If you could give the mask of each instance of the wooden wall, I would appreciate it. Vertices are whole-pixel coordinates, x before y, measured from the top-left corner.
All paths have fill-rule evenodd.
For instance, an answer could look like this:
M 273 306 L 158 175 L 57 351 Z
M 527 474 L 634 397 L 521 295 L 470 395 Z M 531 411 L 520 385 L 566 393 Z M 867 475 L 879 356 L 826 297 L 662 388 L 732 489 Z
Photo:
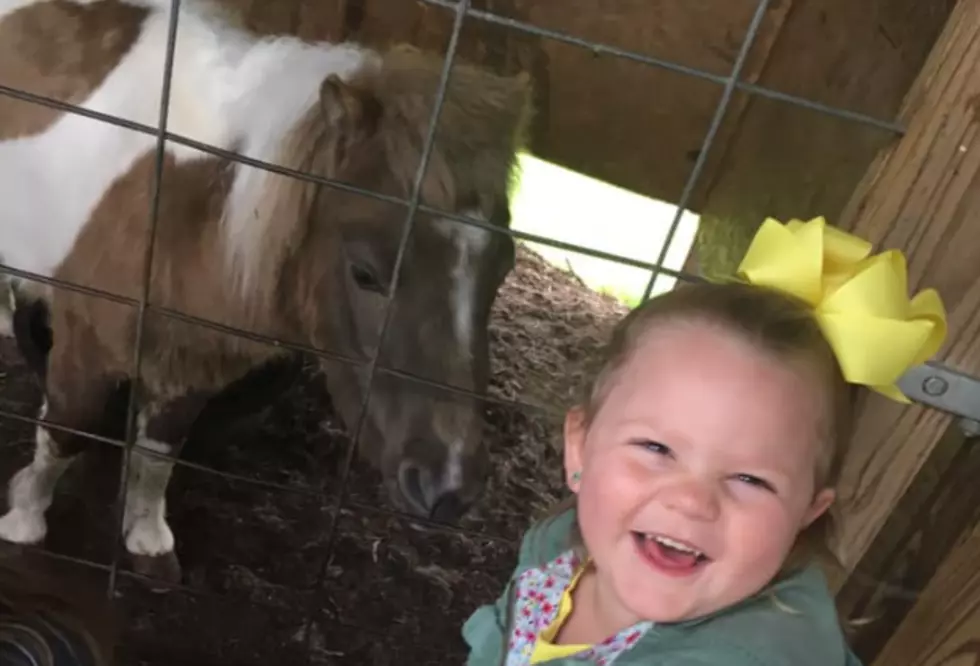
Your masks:
M 721 92 L 720 85 L 472 19 L 465 25 L 460 55 L 501 71 L 528 70 L 536 80 L 538 114 L 532 149 L 543 158 L 659 199 L 676 200 L 693 165 Z M 866 0 L 772 0 L 743 78 L 782 91 L 892 120 L 903 97 L 944 22 L 951 0 Z M 738 93 L 694 205 L 721 218 L 814 211 L 839 212 L 860 175 L 891 136 L 824 119 L 817 114 Z M 756 0 L 475 0 L 474 6 L 538 26 L 724 75 L 730 71 L 756 5 Z M 293 32 L 312 38 L 351 37 L 375 45 L 404 40 L 439 51 L 446 48 L 452 18 L 450 10 L 408 0 L 219 0 L 244 15 L 250 25 L 265 32 Z
M 532 148 L 540 157 L 662 200 L 677 201 L 693 166 L 722 89 L 717 84 L 472 19 L 465 25 L 460 55 L 503 72 L 530 71 L 535 79 L 537 112 Z M 704 214 L 698 252 L 689 267 L 711 275 L 730 272 L 763 216 L 839 215 L 853 188 L 878 151 L 895 139 L 890 133 L 826 117 L 782 103 L 737 93 L 690 206 Z M 947 16 L 954 0 L 773 0 L 743 74 L 743 80 L 890 121 L 893 117 Z M 756 0 L 475 0 L 474 6 L 527 23 L 723 75 L 730 71 L 756 5 Z M 450 10 L 405 0 L 220 0 L 243 14 L 252 26 L 268 32 L 293 32 L 313 38 L 353 37 L 372 45 L 404 40 L 434 50 L 445 50 L 452 21 Z
M 848 510 L 842 544 L 850 556 L 851 577 L 838 579 L 841 611 L 874 620 L 858 631 L 853 642 L 866 663 L 884 666 L 964 665 L 980 663 L 980 590 L 976 573 L 980 568 L 980 541 L 976 535 L 980 513 L 980 439 L 966 438 L 948 414 L 918 406 L 906 407 L 871 396 L 864 402 L 843 486 Z M 886 246 L 904 249 L 909 259 L 910 288 L 935 287 L 948 308 L 949 336 L 937 359 L 973 376 L 980 376 L 980 118 L 977 114 L 980 85 L 980 0 L 961 0 L 902 106 L 901 117 L 908 125 L 908 134 L 878 157 L 860 184 L 842 216 L 842 224 Z
M 759 222 L 766 216 L 807 218 L 821 214 L 834 221 L 840 215 L 855 186 L 880 150 L 895 143 L 895 134 L 755 96 L 746 102 L 740 116 L 730 119 L 735 125 L 699 201 L 702 225 L 698 256 L 701 270 L 708 275 L 728 274 L 735 268 Z M 905 96 L 943 26 L 952 2 L 911 0 L 795 0 L 757 78 L 759 85 L 885 120 L 894 120 Z

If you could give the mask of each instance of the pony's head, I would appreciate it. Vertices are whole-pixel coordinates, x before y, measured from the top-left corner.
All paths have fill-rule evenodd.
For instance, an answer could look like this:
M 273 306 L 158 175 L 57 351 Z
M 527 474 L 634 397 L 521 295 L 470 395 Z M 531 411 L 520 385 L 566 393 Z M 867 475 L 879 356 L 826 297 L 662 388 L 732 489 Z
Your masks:
M 314 188 L 292 180 L 296 193 L 272 198 L 298 207 L 299 214 L 272 215 L 270 219 L 297 219 L 303 231 L 279 229 L 285 242 L 267 239 L 297 260 L 282 262 L 291 291 L 297 295 L 297 324 L 319 348 L 366 360 L 378 354 L 379 361 L 358 446 L 361 454 L 380 469 L 394 504 L 414 514 L 449 521 L 457 519 L 484 488 L 488 457 L 482 441 L 485 409 L 475 394 L 484 393 L 489 378 L 488 319 L 498 289 L 515 262 L 515 247 L 509 235 L 418 212 L 401 264 L 395 297 L 388 300 L 407 208 L 327 186 Z M 397 47 L 346 81 L 331 75 L 321 84 L 318 102 L 287 141 L 295 158 L 289 166 L 407 200 L 420 162 L 440 78 L 442 60 L 407 47 Z M 452 69 L 421 191 L 421 203 L 502 227 L 510 225 L 508 191 L 529 120 L 530 84 L 528 76 L 502 77 L 461 63 Z M 348 428 L 356 426 L 368 386 L 366 368 L 330 363 L 326 373 L 329 391 Z M 392 310 L 386 336 L 378 338 L 388 305 Z M 410 381 L 405 375 L 452 387 L 455 391 Z

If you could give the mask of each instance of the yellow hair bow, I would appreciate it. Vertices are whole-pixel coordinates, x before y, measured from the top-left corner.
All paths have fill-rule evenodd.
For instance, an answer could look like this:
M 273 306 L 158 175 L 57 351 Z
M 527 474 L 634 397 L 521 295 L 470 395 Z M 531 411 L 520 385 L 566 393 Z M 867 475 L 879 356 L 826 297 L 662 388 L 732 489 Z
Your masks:
M 946 313 L 939 294 L 933 289 L 923 290 L 909 301 L 907 294 L 907 269 L 905 256 L 894 249 L 870 257 L 871 243 L 827 224 L 822 216 L 806 222 L 793 219 L 785 225 L 771 218 L 766 219 L 757 232 L 738 269 L 738 275 L 753 284 L 778 289 L 804 299 L 813 306 L 821 329 L 834 351 L 846 380 L 851 383 L 864 385 L 899 402 L 908 403 L 908 399 L 895 384 L 908 369 L 927 360 L 939 350 L 947 333 Z

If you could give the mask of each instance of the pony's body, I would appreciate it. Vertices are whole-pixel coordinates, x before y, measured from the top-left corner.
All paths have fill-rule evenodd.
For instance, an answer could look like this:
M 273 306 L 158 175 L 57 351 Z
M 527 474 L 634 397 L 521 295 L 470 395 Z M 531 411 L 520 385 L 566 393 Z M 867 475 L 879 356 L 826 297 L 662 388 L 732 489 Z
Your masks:
M 181 12 L 167 122 L 168 131 L 188 139 L 269 162 L 276 161 L 280 139 L 316 101 L 322 79 L 333 72 L 345 79 L 377 55 L 351 45 L 309 45 L 292 38 L 258 41 L 231 28 L 216 36 L 213 25 L 195 12 Z M 51 277 L 73 247 L 76 238 L 111 184 L 130 171 L 136 161 L 154 149 L 157 137 L 73 114 L 64 114 L 41 133 L 0 142 L 0 200 L 7 202 L 0 239 L 5 264 Z M 112 73 L 78 107 L 152 127 L 159 123 L 169 16 L 166 11 L 147 12 L 140 35 Z M 206 153 L 171 142 L 167 149 L 176 164 L 209 158 Z M 0 22 L 12 8 L 34 4 L 25 0 L 0 1 Z M 235 234 L 248 231 L 231 227 L 224 229 L 226 246 L 235 247 Z M 235 174 L 240 188 L 248 186 L 244 181 L 260 174 L 244 169 Z
M 421 215 L 410 238 L 392 311 L 390 336 L 378 339 L 405 211 L 399 206 L 230 162 L 173 142 L 167 142 L 149 293 L 150 304 L 359 359 L 378 352 L 386 366 L 479 393 L 487 382 L 487 317 L 497 288 L 513 262 L 513 246 L 507 237 Z M 404 48 L 381 54 L 352 45 L 308 44 L 293 38 L 258 39 L 192 0 L 185 0 L 179 19 L 167 130 L 187 139 L 394 196 L 408 197 L 430 114 L 441 63 Z M 156 136 L 0 97 L 0 260 L 14 267 L 139 300 L 142 290 L 155 168 Z M 159 120 L 170 2 L 0 0 L 0 81 L 154 128 Z M 165 519 L 163 498 L 172 463 L 140 450 L 177 455 L 185 434 L 209 398 L 280 349 L 148 311 L 142 343 L 138 446 L 131 461 L 124 528 L 129 553 L 172 562 L 173 538 Z M 359 447 L 383 471 L 393 500 L 415 513 L 452 519 L 481 487 L 481 407 L 473 398 L 438 395 L 384 375 L 377 377 Z M 506 224 L 506 186 L 526 117 L 527 82 L 456 67 L 421 194 L 428 205 Z M 23 290 L 47 303 L 54 342 L 44 372 L 47 393 L 41 416 L 79 430 L 92 430 L 119 381 L 131 379 L 137 310 L 129 306 L 64 290 Z M 81 438 L 39 427 L 35 459 L 10 482 L 10 510 L 0 521 L 0 538 L 34 543 L 46 534 L 44 516 L 58 478 L 82 446 Z M 328 386 L 343 419 L 354 428 L 366 385 L 356 368 L 338 364 L 327 369 Z M 68 39 L 80 55 L 52 67 L 42 56 L 51 34 Z

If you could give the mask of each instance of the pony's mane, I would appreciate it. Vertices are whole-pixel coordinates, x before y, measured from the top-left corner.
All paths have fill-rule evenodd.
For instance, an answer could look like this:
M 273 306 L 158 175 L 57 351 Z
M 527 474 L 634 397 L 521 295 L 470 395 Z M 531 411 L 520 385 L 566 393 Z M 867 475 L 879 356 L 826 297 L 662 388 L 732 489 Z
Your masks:
M 530 81 L 529 76 L 503 77 L 463 63 L 455 63 L 452 71 L 438 123 L 422 196 L 428 204 L 453 210 L 461 194 L 484 198 L 499 196 L 500 183 L 511 184 L 518 150 L 525 142 L 530 119 Z M 302 242 L 318 185 L 264 170 L 248 168 L 247 180 L 240 172 L 229 199 L 224 225 L 233 280 L 241 297 L 263 309 L 261 303 L 274 297 L 279 272 L 288 254 Z M 396 46 L 379 58 L 365 58 L 362 67 L 347 79 L 347 85 L 373 96 L 382 111 L 377 124 L 387 164 L 407 197 L 416 172 L 432 112 L 442 68 L 442 59 L 408 46 Z M 314 94 L 298 121 L 285 131 L 271 162 L 295 170 L 326 178 L 337 177 L 324 146 L 337 139 Z
M 512 77 L 503 77 L 465 63 L 456 61 L 451 70 L 444 103 L 438 117 L 434 148 L 427 169 L 427 180 L 436 182 L 440 192 L 424 191 L 422 197 L 434 205 L 441 205 L 451 210 L 457 206 L 456 198 L 467 193 L 497 197 L 500 183 L 509 184 L 515 173 L 517 152 L 526 145 L 530 121 L 530 77 L 525 73 Z M 385 144 L 389 163 L 407 194 L 414 178 L 431 118 L 443 65 L 443 57 L 425 53 L 411 46 L 401 45 L 387 51 L 371 85 L 385 111 Z

